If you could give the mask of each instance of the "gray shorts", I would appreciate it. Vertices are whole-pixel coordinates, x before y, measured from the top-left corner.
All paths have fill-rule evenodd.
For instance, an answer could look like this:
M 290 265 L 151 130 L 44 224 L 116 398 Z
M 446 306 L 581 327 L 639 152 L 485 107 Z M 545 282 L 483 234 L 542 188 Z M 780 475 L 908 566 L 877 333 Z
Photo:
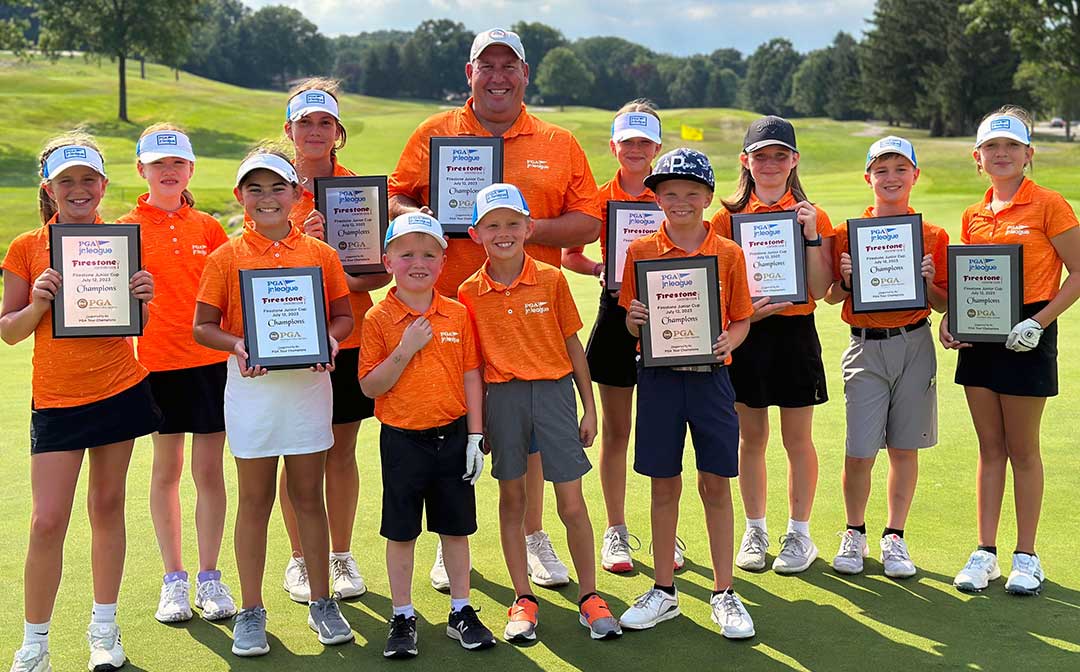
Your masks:
M 490 442 L 492 454 L 492 475 L 499 480 L 512 480 L 522 477 L 526 472 L 530 446 L 535 443 L 541 456 L 545 480 L 556 483 L 578 480 L 592 468 L 579 437 L 577 406 L 572 374 L 557 380 L 513 380 L 503 383 L 487 384 L 484 415 L 486 440 Z
M 880 340 L 868 340 L 853 335 L 842 359 L 847 425 L 846 455 L 850 457 L 872 458 L 885 446 L 896 449 L 918 449 L 930 447 L 937 443 L 937 425 L 936 357 L 931 327 L 924 327 Z

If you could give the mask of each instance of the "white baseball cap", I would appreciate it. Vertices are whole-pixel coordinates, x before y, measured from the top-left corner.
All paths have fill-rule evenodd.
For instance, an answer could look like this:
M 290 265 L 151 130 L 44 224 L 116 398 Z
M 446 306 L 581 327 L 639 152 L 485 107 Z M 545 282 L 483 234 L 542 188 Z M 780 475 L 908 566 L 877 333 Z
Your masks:
M 107 178 L 104 168 L 103 159 L 99 152 L 90 147 L 79 145 L 66 145 L 58 148 L 48 155 L 43 170 L 43 177 L 47 180 L 53 179 L 69 168 L 76 166 L 85 166 L 92 169 L 103 177 Z
M 187 135 L 178 131 L 168 130 L 163 130 L 146 134 L 137 142 L 136 153 L 140 163 L 147 164 L 167 157 L 178 157 L 192 162 L 196 160 L 190 140 Z
M 295 121 L 309 114 L 316 112 L 324 112 L 329 114 L 340 121 L 338 102 L 330 93 L 315 89 L 302 91 L 289 100 L 286 111 L 286 120 Z
M 659 119 L 651 114 L 640 112 L 629 112 L 616 116 L 612 126 L 612 141 L 619 142 L 636 137 L 644 138 L 657 144 L 661 144 L 661 125 Z
M 527 204 L 521 192 L 516 186 L 506 183 L 495 183 L 484 188 L 477 193 L 473 210 L 472 225 L 474 226 L 491 211 L 502 208 L 509 209 L 522 215 L 529 216 L 530 212 Z
M 874 160 L 886 154 L 898 154 L 906 158 L 912 163 L 914 167 L 918 167 L 915 151 L 912 144 L 906 139 L 896 136 L 888 136 L 873 143 L 868 150 L 866 158 L 865 171 L 869 171 L 871 165 Z
M 299 179 L 294 167 L 286 160 L 276 155 L 268 153 L 259 153 L 248 158 L 242 163 L 237 173 L 236 186 L 240 186 L 244 178 L 251 172 L 258 169 L 265 169 L 274 172 L 292 184 L 299 184 Z
M 474 39 L 470 52 L 470 61 L 474 61 L 485 49 L 493 45 L 504 45 L 512 49 L 520 60 L 525 61 L 525 51 L 520 37 L 517 33 L 499 28 L 493 28 L 477 34 Z
M 384 243 L 384 249 L 394 240 L 411 233 L 420 233 L 429 235 L 437 240 L 442 249 L 447 249 L 447 242 L 443 236 L 443 230 L 438 220 L 431 216 L 420 212 L 407 212 L 396 217 L 389 223 Z
M 1012 139 L 1026 145 L 1031 145 L 1030 135 L 1026 125 L 1017 117 L 1005 114 L 995 114 L 984 120 L 978 128 L 975 145 L 976 149 L 989 140 L 1002 137 Z

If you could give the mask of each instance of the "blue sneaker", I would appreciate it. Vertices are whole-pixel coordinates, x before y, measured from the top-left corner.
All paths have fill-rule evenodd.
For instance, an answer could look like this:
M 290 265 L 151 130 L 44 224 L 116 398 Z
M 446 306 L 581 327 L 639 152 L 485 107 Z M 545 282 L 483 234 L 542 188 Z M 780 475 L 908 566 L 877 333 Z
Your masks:
M 266 635 L 266 629 L 267 611 L 262 607 L 257 607 L 250 609 L 244 609 L 237 613 L 234 623 L 232 652 L 236 655 L 246 657 L 260 656 L 268 653 L 270 649 Z

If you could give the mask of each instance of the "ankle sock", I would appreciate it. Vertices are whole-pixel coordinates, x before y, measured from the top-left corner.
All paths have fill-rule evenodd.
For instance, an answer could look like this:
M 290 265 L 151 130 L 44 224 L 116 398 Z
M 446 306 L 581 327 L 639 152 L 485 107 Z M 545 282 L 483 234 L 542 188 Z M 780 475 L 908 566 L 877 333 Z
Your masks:
M 866 528 L 865 523 L 855 526 L 857 525 L 847 524 L 846 529 L 853 530 L 865 535 L 866 533 Z
M 189 577 L 188 572 L 183 570 L 166 573 L 163 578 L 163 583 L 167 584 L 178 581 L 188 581 Z
M 198 583 L 201 583 L 213 580 L 220 581 L 221 577 L 221 572 L 218 570 L 205 570 L 199 572 L 197 576 Z
M 997 554 L 997 546 L 988 546 L 980 545 L 976 548 L 978 550 L 987 552 L 996 556 Z
M 30 644 L 37 644 L 41 645 L 43 651 L 48 651 L 48 638 L 51 621 L 45 621 L 44 623 L 34 624 L 28 622 L 24 622 L 24 635 L 23 646 Z
M 789 519 L 788 526 L 788 533 L 795 532 L 808 537 L 810 536 L 809 521 L 797 521 L 793 519 Z
M 533 594 L 525 594 L 519 596 L 515 601 L 522 599 L 526 599 L 538 605 L 538 601 Z
M 1017 550 L 1013 552 L 1016 554 L 1026 555 L 1030 557 L 1037 558 L 1037 554 Z
M 348 551 L 339 553 L 337 552 L 332 552 L 330 555 L 331 559 L 346 560 L 352 557 L 351 551 Z
M 894 534 L 902 539 L 904 536 L 904 530 L 895 528 L 885 527 L 882 534 L 883 538 L 888 536 Z
M 674 585 L 668 586 L 662 586 L 658 584 L 654 584 L 654 588 L 662 591 L 670 596 L 675 596 L 676 592 Z
M 591 597 L 598 594 L 595 592 L 590 592 L 579 598 L 578 602 L 579 608 L 587 600 Z
M 729 594 L 733 594 L 734 592 L 732 587 L 726 588 L 728 589 L 714 590 L 712 592 L 712 596 L 714 597 L 725 593 Z
M 767 533 L 766 517 L 761 518 L 757 519 L 746 518 L 746 527 L 749 528 L 754 527 L 759 529 Z
M 456 613 L 466 606 L 470 606 L 470 602 L 469 598 L 451 598 L 451 612 Z
M 415 612 L 413 604 L 411 603 L 400 607 L 393 605 L 393 614 L 395 617 L 401 615 L 407 618 L 411 618 L 415 617 Z
M 114 624 L 116 621 L 117 603 L 105 604 L 100 604 L 94 601 L 92 612 L 91 622 L 101 624 Z

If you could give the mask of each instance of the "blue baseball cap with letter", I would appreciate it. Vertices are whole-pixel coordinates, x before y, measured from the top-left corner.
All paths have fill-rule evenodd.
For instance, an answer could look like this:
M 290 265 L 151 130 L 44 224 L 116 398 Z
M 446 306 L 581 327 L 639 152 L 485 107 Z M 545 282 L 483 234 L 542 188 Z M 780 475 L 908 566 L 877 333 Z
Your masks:
M 473 210 L 472 223 L 473 227 L 485 216 L 490 212 L 497 209 L 508 209 L 528 217 L 530 212 L 527 204 L 521 192 L 516 186 L 506 183 L 495 183 L 481 190 L 477 194 Z
M 715 181 L 714 172 L 708 158 L 704 153 L 688 148 L 678 148 L 664 154 L 657 160 L 653 173 L 644 180 L 646 186 L 654 191 L 661 182 L 673 179 L 678 179 L 694 181 L 706 186 L 711 190 L 715 190 Z
M 437 240 L 442 249 L 446 249 L 447 245 L 440 222 L 432 216 L 416 211 L 402 214 L 394 218 L 389 224 L 384 242 L 384 249 L 393 241 L 411 233 L 419 233 L 428 235 Z

